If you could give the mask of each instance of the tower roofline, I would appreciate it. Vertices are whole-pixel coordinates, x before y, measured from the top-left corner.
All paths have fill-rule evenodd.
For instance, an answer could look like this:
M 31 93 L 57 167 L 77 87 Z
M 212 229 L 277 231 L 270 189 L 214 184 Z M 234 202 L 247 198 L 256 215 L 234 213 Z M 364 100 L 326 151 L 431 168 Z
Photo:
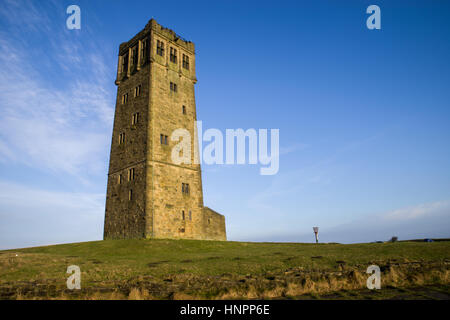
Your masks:
M 124 54 L 128 48 L 134 46 L 140 39 L 148 34 L 152 31 L 158 35 L 163 37 L 186 50 L 194 54 L 195 54 L 195 46 L 193 42 L 185 39 L 177 34 L 173 30 L 164 27 L 158 24 L 156 20 L 152 18 L 148 22 L 144 28 L 131 39 L 129 41 L 121 43 L 119 49 L 119 55 Z

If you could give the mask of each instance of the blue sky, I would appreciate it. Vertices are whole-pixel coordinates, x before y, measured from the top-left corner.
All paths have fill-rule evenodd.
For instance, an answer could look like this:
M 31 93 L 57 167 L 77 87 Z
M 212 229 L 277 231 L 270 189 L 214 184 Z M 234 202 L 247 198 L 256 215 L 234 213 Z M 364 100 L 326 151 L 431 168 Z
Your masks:
M 204 204 L 226 216 L 228 239 L 233 240 L 314 242 L 312 227 L 318 225 L 320 240 L 346 243 L 385 240 L 395 235 L 402 239 L 421 237 L 450 237 L 450 231 L 450 87 L 450 29 L 448 25 L 450 3 L 445 1 L 169 1 L 23 1 L 1 0 L 0 18 L 0 249 L 102 239 L 106 182 L 116 89 L 114 84 L 119 44 L 135 35 L 152 17 L 196 44 L 196 66 L 198 82 L 196 88 L 197 114 L 205 129 L 275 128 L 280 130 L 280 171 L 274 176 L 261 176 L 257 165 L 203 165 Z M 365 8 L 376 3 L 381 9 L 381 30 L 367 30 Z M 81 30 L 68 30 L 66 8 L 73 3 L 81 7 Z

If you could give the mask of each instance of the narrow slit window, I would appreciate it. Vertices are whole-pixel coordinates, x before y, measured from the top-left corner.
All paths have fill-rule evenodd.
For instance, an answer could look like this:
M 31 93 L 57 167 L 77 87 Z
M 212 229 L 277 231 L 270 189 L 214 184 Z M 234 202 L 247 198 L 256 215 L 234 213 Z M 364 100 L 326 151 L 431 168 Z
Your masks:
M 125 133 L 120 133 L 119 136 L 119 145 L 124 143 L 125 141 Z
M 128 63 L 129 59 L 128 54 L 127 52 L 123 57 L 122 68 L 122 73 L 124 73 L 126 75 L 128 72 Z
M 163 42 L 159 40 L 157 40 L 157 54 L 161 56 L 164 56 L 164 42 Z
M 136 97 L 140 96 L 141 90 L 141 85 L 137 85 L 139 86 L 135 87 L 134 96 Z
M 131 53 L 131 61 L 132 65 L 131 65 L 134 70 L 137 66 L 138 56 L 137 52 L 137 48 L 136 46 L 132 48 Z
M 188 56 L 184 54 L 183 55 L 183 59 L 182 64 L 183 68 L 187 69 L 188 71 L 189 69 L 189 56 Z
M 182 193 L 185 194 L 189 194 L 189 184 L 187 183 L 182 183 Z
M 142 40 L 141 47 L 141 64 L 145 64 L 147 62 L 148 58 L 148 38 L 144 38 L 146 39 Z
M 170 61 L 174 63 L 177 63 L 177 50 L 175 48 L 171 47 L 170 48 Z
M 177 92 L 177 84 L 172 82 L 170 82 L 170 90 L 174 92 Z
M 166 145 L 168 145 L 168 136 L 166 135 L 160 134 L 160 143 Z
M 139 119 L 139 113 L 134 113 L 132 117 L 132 125 L 136 125 L 138 123 Z
M 134 180 L 135 176 L 135 170 L 134 168 L 130 168 L 128 171 L 128 181 L 130 181 Z

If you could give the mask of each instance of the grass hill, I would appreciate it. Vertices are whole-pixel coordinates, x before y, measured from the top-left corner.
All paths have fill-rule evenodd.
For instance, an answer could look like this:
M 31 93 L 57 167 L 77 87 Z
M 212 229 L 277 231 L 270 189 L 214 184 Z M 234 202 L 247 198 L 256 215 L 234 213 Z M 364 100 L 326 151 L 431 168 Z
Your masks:
M 0 299 L 7 299 L 152 299 L 165 299 L 294 298 L 304 299 L 319 298 L 335 299 L 370 298 L 427 298 L 450 299 L 449 283 L 450 241 L 427 243 L 411 242 L 348 244 L 255 243 L 184 240 L 109 240 L 0 251 Z M 373 264 L 381 267 L 382 290 L 370 290 L 366 289 L 367 267 Z M 69 265 L 78 265 L 81 270 L 81 290 L 68 290 L 66 286 L 68 275 L 66 271 Z

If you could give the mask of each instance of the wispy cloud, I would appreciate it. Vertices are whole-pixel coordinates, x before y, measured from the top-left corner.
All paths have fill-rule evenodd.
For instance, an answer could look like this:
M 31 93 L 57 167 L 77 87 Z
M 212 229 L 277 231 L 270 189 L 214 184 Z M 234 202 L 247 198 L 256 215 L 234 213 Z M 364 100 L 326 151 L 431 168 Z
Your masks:
M 0 89 L 2 93 L 0 97 L 0 156 L 5 161 L 21 163 L 36 168 L 68 173 L 82 179 L 87 171 L 103 170 L 106 166 L 105 156 L 108 152 L 113 115 L 114 97 L 112 82 L 114 71 L 106 61 L 105 56 L 88 36 L 67 36 L 67 32 L 62 25 L 51 29 L 51 22 L 45 11 L 38 7 L 38 3 L 7 1 L 0 10 L 0 14 L 8 23 L 13 35 L 6 31 L 0 32 Z M 15 34 L 24 30 L 49 39 L 43 44 L 46 48 L 38 47 L 39 61 L 26 42 L 16 40 L 24 38 Z M 42 64 L 50 64 L 50 68 L 42 68 Z M 54 7 L 59 4 L 50 2 Z
M 296 151 L 302 150 L 306 149 L 309 145 L 308 144 L 300 143 L 296 143 L 291 145 L 283 147 L 284 146 L 280 147 L 279 156 L 280 154 L 280 156 L 292 153 Z
M 20 33 L 32 31 L 33 32 L 38 32 L 43 30 L 46 32 L 51 32 L 51 20 L 47 12 L 42 6 L 45 2 L 35 2 L 19 0 L 3 0 L 0 10 L 0 16 L 2 20 L 9 25 L 13 26 L 15 33 Z M 59 4 L 53 0 L 49 1 L 47 0 L 46 3 L 50 3 L 54 6 Z
M 437 201 L 439 202 L 426 203 L 399 209 L 391 211 L 381 216 L 385 220 L 389 222 L 398 221 L 408 221 L 430 217 L 444 213 L 450 214 L 450 201 Z
M 30 172 L 64 177 L 64 185 L 50 183 L 46 180 L 43 188 L 29 187 L 39 185 L 33 178 L 21 177 L 20 182 L 0 180 L 0 249 L 26 246 L 101 239 L 102 235 L 105 193 L 71 192 L 73 190 L 90 188 L 103 191 L 115 101 L 115 87 L 113 83 L 115 72 L 115 50 L 103 46 L 92 35 L 88 27 L 75 31 L 68 31 L 65 26 L 65 9 L 59 0 L 37 1 L 5 0 L 0 7 L 0 132 L 0 161 L 3 170 L 12 164 L 18 167 L 27 166 Z M 96 180 L 95 176 L 101 176 L 101 187 Z

